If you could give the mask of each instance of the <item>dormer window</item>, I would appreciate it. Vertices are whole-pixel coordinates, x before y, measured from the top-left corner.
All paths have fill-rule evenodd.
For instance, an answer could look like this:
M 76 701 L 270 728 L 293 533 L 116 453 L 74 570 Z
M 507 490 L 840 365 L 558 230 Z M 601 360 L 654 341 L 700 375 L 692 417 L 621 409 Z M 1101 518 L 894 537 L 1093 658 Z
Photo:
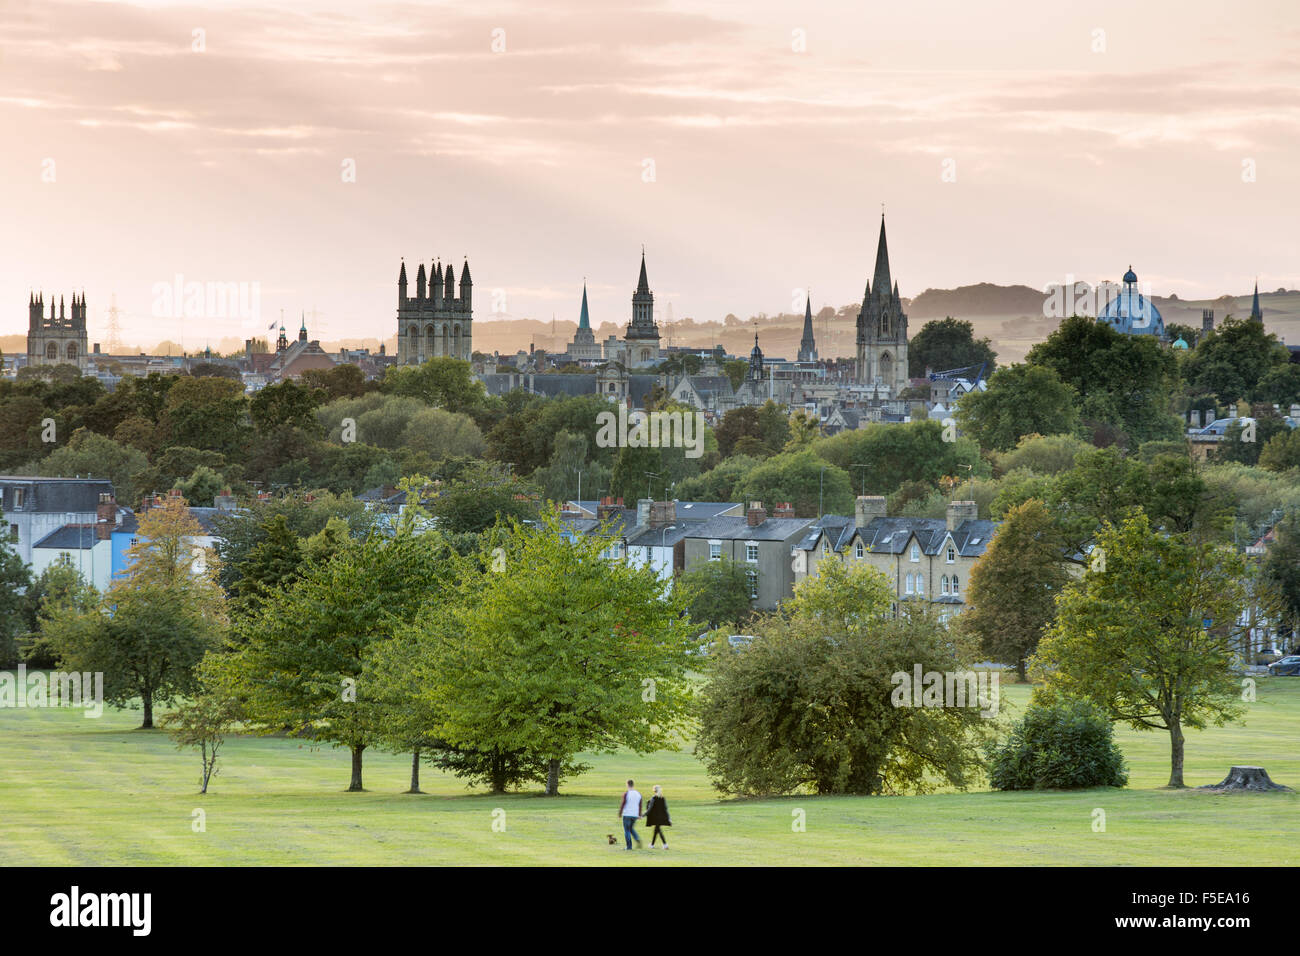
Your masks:
M 946 557 L 946 562 L 950 564 L 955 563 L 956 554 L 955 547 L 950 543 L 947 548 Z
M 910 551 L 910 560 L 913 562 L 920 562 L 920 549 L 918 544 L 912 543 Z
M 865 553 L 865 549 L 863 544 L 860 540 L 856 544 L 855 552 L 855 556 L 860 559 L 864 557 Z

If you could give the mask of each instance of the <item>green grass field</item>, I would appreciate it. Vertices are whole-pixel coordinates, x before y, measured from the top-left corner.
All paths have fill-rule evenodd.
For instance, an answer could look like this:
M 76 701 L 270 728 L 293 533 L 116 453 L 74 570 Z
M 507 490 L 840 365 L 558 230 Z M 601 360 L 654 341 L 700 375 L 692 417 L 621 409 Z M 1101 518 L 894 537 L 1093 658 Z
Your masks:
M 773 864 L 1002 865 L 1294 865 L 1300 862 L 1300 794 L 1217 794 L 1160 790 L 1168 777 L 1167 735 L 1117 730 L 1131 772 L 1128 789 L 1016 794 L 977 792 L 870 798 L 793 797 L 761 800 L 718 799 L 695 756 L 685 752 L 591 757 L 592 771 L 568 783 L 559 799 L 527 793 L 499 797 L 468 790 L 461 781 L 426 768 L 421 773 L 426 795 L 406 795 L 410 757 L 367 752 L 364 793 L 347 793 L 349 754 L 284 739 L 241 737 L 226 742 L 219 773 L 207 795 L 197 795 L 198 757 L 176 749 L 163 731 L 138 731 L 139 713 L 108 711 L 97 721 L 72 710 L 2 710 L 0 714 L 0 865 L 426 865 L 430 864 L 709 865 Z M 1232 763 L 1264 765 L 1274 780 L 1300 789 L 1300 679 L 1262 679 L 1244 722 L 1188 735 L 1186 777 L 1189 787 L 1218 782 Z M 674 817 L 670 851 L 623 852 L 616 808 L 627 776 L 646 794 L 654 783 L 662 784 Z M 1014 716 L 1029 697 L 1027 686 L 1003 687 L 1003 715 Z M 1096 809 L 1105 811 L 1106 832 L 1093 832 Z M 195 809 L 205 812 L 205 832 L 192 829 Z M 799 810 L 807 822 L 801 833 L 791 826 Z M 606 833 L 620 835 L 619 849 L 606 845 Z

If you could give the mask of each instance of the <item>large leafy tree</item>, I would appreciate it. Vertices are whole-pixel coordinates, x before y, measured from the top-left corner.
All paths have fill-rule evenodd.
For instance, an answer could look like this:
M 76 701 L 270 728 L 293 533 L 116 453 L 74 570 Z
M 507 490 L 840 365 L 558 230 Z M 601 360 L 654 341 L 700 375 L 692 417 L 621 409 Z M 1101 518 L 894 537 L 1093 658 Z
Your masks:
M 1292 513 L 1277 524 L 1275 540 L 1268 548 L 1262 567 L 1262 579 L 1273 588 L 1278 599 L 1277 603 L 1282 613 L 1284 626 L 1292 636 L 1289 650 L 1296 646 L 1295 636 L 1300 625 L 1300 514 Z
M 982 558 L 972 568 L 967 595 L 968 607 L 960 619 L 979 641 L 981 650 L 995 660 L 1014 665 L 1021 680 L 1026 678 L 1027 659 L 1033 654 L 1046 627 L 1055 619 L 1055 602 L 1068 580 L 1059 534 L 1050 512 L 1041 501 L 1033 498 L 1008 512 Z
M 952 636 L 936 619 L 919 608 L 896 619 L 888 615 L 892 594 L 883 574 L 865 565 L 847 568 L 835 563 L 823 566 L 820 576 L 802 581 L 782 615 L 773 615 L 760 624 L 759 637 L 746 650 L 718 657 L 700 697 L 698 751 L 718 789 L 725 793 L 768 794 L 810 789 L 818 793 L 876 793 L 923 792 L 945 783 L 962 789 L 971 784 L 980 767 L 979 746 L 989 736 L 976 708 L 894 706 L 895 674 L 912 675 L 919 664 L 923 671 L 953 672 L 962 668 Z
M 1007 451 L 1015 447 L 1022 438 L 1029 435 L 1055 435 L 1073 432 L 1079 425 L 1076 393 L 1072 387 L 1063 382 L 1055 371 L 1046 367 L 1016 364 L 1000 370 L 989 380 L 987 390 L 971 392 L 962 397 L 957 407 L 956 418 L 963 431 L 986 449 Z
M 1266 398 L 1264 391 L 1272 394 L 1295 379 L 1275 372 L 1288 364 L 1290 354 L 1260 322 L 1229 318 L 1203 336 L 1187 359 L 1184 371 L 1189 385 L 1194 389 L 1214 394 L 1221 404 L 1231 404 L 1241 399 L 1262 400 Z
M 1052 369 L 1078 396 L 1082 421 L 1100 429 L 1103 434 L 1121 434 L 1134 444 L 1157 439 L 1173 439 L 1182 436 L 1182 421 L 1171 413 L 1171 402 L 1178 385 L 1177 361 L 1170 350 L 1162 348 L 1152 336 L 1123 334 L 1105 324 L 1078 315 L 1062 322 L 1058 329 L 1030 350 L 1026 363 Z
M 875 424 L 855 430 L 848 430 L 816 443 L 815 450 L 823 458 L 849 474 L 853 488 L 864 494 L 888 494 L 910 480 L 923 482 L 937 488 L 942 479 L 954 476 L 964 478 L 985 476 L 991 473 L 988 464 L 981 459 L 979 446 L 968 438 L 958 437 L 954 440 L 945 440 L 945 427 L 938 421 L 921 421 L 902 424 Z
M 474 564 L 463 564 L 455 594 L 446 608 L 420 617 L 422 637 L 410 662 L 442 716 L 437 734 L 448 746 L 483 754 L 500 753 L 542 756 L 547 760 L 547 794 L 556 795 L 564 765 L 580 753 L 625 747 L 639 753 L 674 747 L 686 718 L 689 690 L 685 675 L 690 628 L 677 599 L 664 596 L 665 584 L 651 568 L 610 561 L 604 554 L 611 540 L 601 534 L 567 537 L 556 515 L 546 512 L 536 526 L 512 525 L 510 536 L 487 546 Z
M 363 752 L 378 740 L 387 701 L 368 682 L 365 663 L 374 644 L 389 639 L 394 630 L 413 619 L 425 602 L 445 584 L 437 536 L 415 534 L 409 521 L 391 538 L 376 533 L 336 550 L 329 559 L 313 564 L 287 586 L 264 594 L 260 615 L 238 622 L 238 645 L 212 663 L 208 672 L 214 693 L 238 701 L 249 722 L 265 733 L 283 731 L 349 748 L 353 760 L 349 791 L 363 790 Z
M 942 371 L 965 367 L 984 365 L 984 376 L 992 375 L 996 367 L 996 354 L 988 338 L 975 339 L 972 322 L 947 317 L 941 320 L 933 320 L 924 324 L 908 343 L 909 375 L 913 378 L 923 377 L 927 371 Z
M 1157 532 L 1140 512 L 1117 525 L 1109 525 L 1098 535 L 1096 556 L 1081 579 L 1066 588 L 1058 603 L 1057 618 L 1039 648 L 1036 660 L 1048 688 L 1098 704 L 1112 718 L 1139 730 L 1165 730 L 1170 736 L 1170 787 L 1183 788 L 1185 730 L 1234 720 L 1241 712 L 1239 679 L 1232 669 L 1239 653 L 1239 621 L 1246 602 L 1243 559 L 1230 549 L 1192 538 Z
M 388 369 L 380 387 L 386 393 L 417 398 L 429 405 L 455 412 L 471 412 L 485 397 L 483 385 L 473 378 L 470 363 L 449 357 L 432 358 L 419 366 L 393 366 Z
M 223 595 L 216 581 L 215 558 L 194 542 L 203 530 L 189 514 L 183 499 L 173 498 L 141 515 L 137 543 L 127 551 L 131 560 L 126 575 L 112 585 L 95 605 L 85 610 L 74 601 L 55 608 L 42 622 L 41 640 L 54 654 L 62 669 L 103 673 L 105 702 L 124 708 L 138 697 L 143 707 L 142 729 L 152 728 L 155 703 L 169 704 L 197 689 L 195 668 L 208 650 L 218 645 L 227 625 Z

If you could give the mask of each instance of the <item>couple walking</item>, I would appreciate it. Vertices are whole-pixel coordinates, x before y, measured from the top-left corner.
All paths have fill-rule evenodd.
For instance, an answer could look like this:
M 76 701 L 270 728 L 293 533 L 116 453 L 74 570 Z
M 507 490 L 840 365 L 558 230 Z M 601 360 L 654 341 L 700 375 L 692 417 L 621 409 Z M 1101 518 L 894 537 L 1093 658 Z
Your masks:
M 634 839 L 639 849 L 643 844 L 635 829 L 636 824 L 643 814 L 648 825 L 654 827 L 652 838 L 651 849 L 657 840 L 662 840 L 664 849 L 668 848 L 666 837 L 663 832 L 663 827 L 671 826 L 671 822 L 661 786 L 656 784 L 653 788 L 653 794 L 642 814 L 642 795 L 635 789 L 633 780 L 629 779 L 620 806 L 620 815 L 623 821 L 626 849 L 631 851 Z

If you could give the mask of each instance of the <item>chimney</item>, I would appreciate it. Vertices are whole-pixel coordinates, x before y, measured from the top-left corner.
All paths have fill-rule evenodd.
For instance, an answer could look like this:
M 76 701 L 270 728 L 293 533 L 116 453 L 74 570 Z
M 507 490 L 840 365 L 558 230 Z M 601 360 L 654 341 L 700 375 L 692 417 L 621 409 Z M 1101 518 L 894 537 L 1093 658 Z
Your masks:
M 855 523 L 858 528 L 866 527 L 875 517 L 885 517 L 887 513 L 887 502 L 885 496 L 857 496 L 855 504 Z
M 978 507 L 976 502 L 968 500 L 955 500 L 948 503 L 946 512 L 947 522 L 947 529 L 951 531 L 956 530 L 965 520 L 974 520 L 978 518 Z
M 259 501 L 267 501 L 271 500 L 272 495 L 268 492 L 259 492 L 257 496 Z
M 778 518 L 791 518 L 795 517 L 795 510 L 790 502 L 784 502 L 776 504 L 773 511 L 773 517 Z
M 650 524 L 651 510 L 654 503 L 652 499 L 647 498 L 645 499 L 638 499 L 637 506 L 637 514 L 636 527 L 648 527 Z
M 761 502 L 757 501 L 752 501 L 749 505 L 746 515 L 747 525 L 750 527 L 756 527 L 762 524 L 767 518 L 767 514 Z
M 214 506 L 220 512 L 233 512 L 236 504 L 236 500 L 229 488 L 225 488 L 214 499 Z
M 182 492 L 180 488 L 174 488 L 169 491 L 168 498 L 171 499 L 179 499 L 183 497 Z
M 663 501 L 661 502 L 652 502 L 650 510 L 649 523 L 651 528 L 663 528 L 676 523 L 676 501 Z
M 600 501 L 597 508 L 597 521 L 604 521 L 609 517 L 618 513 L 623 508 L 623 500 L 620 498 L 616 499 L 610 496 L 603 496 Z
M 114 495 L 110 493 L 101 493 L 98 497 L 96 516 L 97 525 L 102 529 L 106 527 L 110 530 L 116 522 L 116 504 Z M 100 539 L 107 538 L 108 532 L 101 530 Z

